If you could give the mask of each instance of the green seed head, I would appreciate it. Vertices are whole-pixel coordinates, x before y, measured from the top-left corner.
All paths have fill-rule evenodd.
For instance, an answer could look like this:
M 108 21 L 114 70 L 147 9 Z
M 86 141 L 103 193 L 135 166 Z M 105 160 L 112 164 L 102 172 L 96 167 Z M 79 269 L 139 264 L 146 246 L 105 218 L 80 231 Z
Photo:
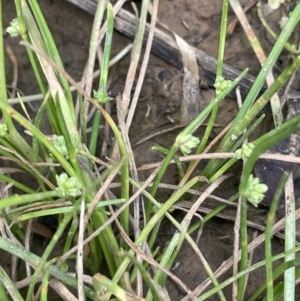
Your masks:
M 183 136 L 179 134 L 179 135 L 176 140 L 177 140 L 176 142 L 178 143 L 181 150 L 184 155 L 186 155 L 190 153 L 192 149 L 196 147 L 200 142 L 199 138 L 196 137 L 190 134 Z
M 9 27 L 6 30 L 7 33 L 13 38 L 18 37 L 21 33 L 21 29 L 20 24 L 18 18 L 16 18 L 12 20 Z
M 243 144 L 241 149 L 236 150 L 235 153 L 235 157 L 236 159 L 240 159 L 244 160 L 250 157 L 255 147 L 256 146 L 252 143 L 246 143 L 248 144 Z
M 216 78 L 214 86 L 216 89 L 216 93 L 217 95 L 221 94 L 224 90 L 231 86 L 232 82 L 233 81 L 227 80 L 226 80 L 221 76 L 220 76 Z
M 68 159 L 69 157 L 68 151 L 66 143 L 64 136 L 55 136 L 53 140 L 54 147 L 64 156 Z
M 258 178 L 253 177 L 253 175 L 250 175 L 247 185 L 245 195 L 249 202 L 252 203 L 253 206 L 257 207 L 264 197 L 264 194 L 268 189 L 267 185 L 260 183 Z
M 99 91 L 95 91 L 94 89 L 93 93 L 94 91 L 94 97 L 96 101 L 100 104 L 104 104 L 111 100 L 111 99 L 113 99 L 108 96 L 106 91 L 101 89 Z
M 56 175 L 57 185 L 57 189 L 59 196 L 63 197 L 68 196 L 76 197 L 80 195 L 81 195 L 81 191 L 82 187 L 80 182 L 74 177 L 70 177 L 70 179 L 66 173 L 63 173 L 59 175 Z

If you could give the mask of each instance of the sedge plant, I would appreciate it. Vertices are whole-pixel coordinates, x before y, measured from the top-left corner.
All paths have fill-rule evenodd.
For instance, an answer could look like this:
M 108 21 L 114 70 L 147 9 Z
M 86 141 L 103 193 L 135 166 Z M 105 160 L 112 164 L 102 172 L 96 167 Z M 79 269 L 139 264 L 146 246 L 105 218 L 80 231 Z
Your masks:
M 24 221 L 56 214 L 59 223 L 55 233 L 40 257 L 24 248 L 25 231 L 20 227 L 11 227 L 15 240 L 0 236 L 0 248 L 16 256 L 35 268 L 24 299 L 5 270 L 0 269 L 0 300 L 8 300 L 7 294 L 15 300 L 31 300 L 36 291 L 36 284 L 41 280 L 41 300 L 47 300 L 49 280 L 52 276 L 62 284 L 75 288 L 82 300 L 87 297 L 93 300 L 109 300 L 114 296 L 120 300 L 131 300 L 133 288 L 139 277 L 144 281 L 147 291 L 138 288 L 135 300 L 164 300 L 163 287 L 184 241 L 188 243 L 196 253 L 213 285 L 207 292 L 194 293 L 177 277 L 172 278 L 183 289 L 192 300 L 204 300 L 217 292 L 220 300 L 226 300 L 223 288 L 238 280 L 238 299 L 242 300 L 245 288 L 245 276 L 259 267 L 266 266 L 267 279 L 252 297 L 252 300 L 266 288 L 267 301 L 282 295 L 283 289 L 279 284 L 273 288 L 273 281 L 290 268 L 299 266 L 299 260 L 289 256 L 300 249 L 292 248 L 283 254 L 272 256 L 270 239 L 266 239 L 266 260 L 248 267 L 247 224 L 247 210 L 242 211 L 241 222 L 241 263 L 239 272 L 221 283 L 190 234 L 216 214 L 225 209 L 226 205 L 218 206 L 200 222 L 193 224 L 192 217 L 204 200 L 202 196 L 196 199 L 182 221 L 178 222 L 172 215 L 173 207 L 192 188 L 202 188 L 205 178 L 210 185 L 204 192 L 209 194 L 228 177 L 225 173 L 239 160 L 245 160 L 239 191 L 229 199 L 236 202 L 239 193 L 244 209 L 250 203 L 256 207 L 263 197 L 267 187 L 251 174 L 256 158 L 275 144 L 285 139 L 300 128 L 300 116 L 277 125 L 273 130 L 247 144 L 243 144 L 263 119 L 264 115 L 254 120 L 271 98 L 295 72 L 300 64 L 299 56 L 279 75 L 267 90 L 259 94 L 265 80 L 299 20 L 300 4 L 296 5 L 242 106 L 223 139 L 216 148 L 218 152 L 236 152 L 234 157 L 228 160 L 214 159 L 208 162 L 201 176 L 190 176 L 199 161 L 192 162 L 185 171 L 179 159 L 180 152 L 185 156 L 194 151 L 198 154 L 206 151 L 208 140 L 217 117 L 218 106 L 246 74 L 247 68 L 232 82 L 222 78 L 228 11 L 228 0 L 223 1 L 219 54 L 215 87 L 217 91 L 216 95 L 200 114 L 177 135 L 170 149 L 155 147 L 166 156 L 161 165 L 142 183 L 135 181 L 128 161 L 134 160 L 128 152 L 127 138 L 112 118 L 102 107 L 111 100 L 107 91 L 110 55 L 113 41 L 113 7 L 102 0 L 98 3 L 92 36 L 87 71 L 92 74 L 98 40 L 98 28 L 102 23 L 106 6 L 105 42 L 98 89 L 91 96 L 89 83 L 85 90 L 73 81 L 64 70 L 60 56 L 37 0 L 15 0 L 16 16 L 7 31 L 14 37 L 20 36 L 26 49 L 42 95 L 43 99 L 34 122 L 12 108 L 7 99 L 5 76 L 3 34 L 4 30 L 0 23 L 0 108 L 4 117 L 0 127 L 0 154 L 9 159 L 36 181 L 38 187 L 34 188 L 7 175 L 0 174 L 0 180 L 20 191 L 1 200 L 0 208 L 6 224 L 20 225 Z M 100 161 L 97 155 L 100 123 L 104 120 L 108 123 L 119 148 L 119 161 L 104 163 L 105 171 L 99 174 L 96 167 Z M 160 203 L 157 192 L 167 169 L 174 158 L 180 174 L 180 184 L 177 190 Z M 149 1 L 143 0 L 141 18 L 131 60 L 130 70 L 135 74 L 141 52 Z M 177 229 L 164 251 L 156 249 L 156 239 L 159 234 L 161 220 L 168 219 Z M 68 261 L 78 249 L 76 268 L 82 267 L 84 262 L 93 276 L 91 280 L 92 286 L 84 285 L 82 271 L 74 278 L 68 272 Z M 128 206 L 141 196 L 148 200 L 143 224 L 133 220 Z M 86 102 L 95 107 L 91 138 L 86 133 Z M 120 178 L 120 197 L 115 196 L 107 187 L 118 174 Z M 65 232 L 67 236 L 59 258 L 51 258 L 51 253 Z M 275 206 L 281 192 L 279 188 L 270 212 L 266 233 L 270 238 Z M 15 128 L 14 122 L 21 124 L 33 137 L 28 143 Z M 47 114 L 52 133 L 49 137 L 42 132 L 41 122 Z M 129 84 L 124 91 L 125 107 L 122 113 L 125 122 L 129 105 Z M 76 108 L 71 91 L 71 84 L 77 89 L 80 112 L 76 117 Z M 195 132 L 208 117 L 204 137 L 196 137 Z M 272 262 L 285 256 L 286 260 L 277 270 L 272 271 Z M 90 254 L 82 259 L 80 250 L 89 242 Z M 133 112 L 130 108 L 127 121 L 126 125 L 130 124 Z M 72 247 L 78 232 L 82 240 Z M 298 267 L 293 274 L 298 277 L 300 273 Z M 152 270 L 151 266 L 155 261 L 158 268 Z M 116 233 L 115 223 L 119 227 L 120 233 Z M 132 230 L 136 235 L 131 242 Z M 90 236 L 83 241 L 85 235 Z

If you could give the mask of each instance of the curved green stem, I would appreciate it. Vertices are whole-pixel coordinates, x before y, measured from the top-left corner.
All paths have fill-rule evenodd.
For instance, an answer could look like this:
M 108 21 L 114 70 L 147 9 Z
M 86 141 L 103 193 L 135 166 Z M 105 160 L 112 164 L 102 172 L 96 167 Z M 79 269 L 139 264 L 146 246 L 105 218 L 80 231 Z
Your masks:
M 239 188 L 242 198 L 246 199 L 246 193 L 245 195 L 248 180 L 251 173 L 254 165 L 259 155 L 271 148 L 274 145 L 285 139 L 295 132 L 300 129 L 300 117 L 298 116 L 289 120 L 280 126 L 261 137 L 256 141 L 256 146 L 253 151 L 251 156 L 248 159 L 243 169 L 240 184 L 240 188 Z

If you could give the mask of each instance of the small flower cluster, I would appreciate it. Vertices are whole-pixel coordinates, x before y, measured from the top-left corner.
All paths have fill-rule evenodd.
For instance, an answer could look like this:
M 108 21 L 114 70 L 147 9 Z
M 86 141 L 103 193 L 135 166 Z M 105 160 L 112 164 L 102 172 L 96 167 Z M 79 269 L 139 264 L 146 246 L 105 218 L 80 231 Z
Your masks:
M 183 136 L 180 133 L 175 141 L 178 143 L 181 150 L 184 155 L 186 155 L 190 153 L 193 147 L 194 149 L 200 142 L 199 138 L 196 137 L 190 134 Z
M 64 197 L 69 196 L 76 197 L 82 194 L 81 193 L 82 186 L 78 180 L 74 177 L 70 177 L 65 173 L 63 173 L 59 175 L 56 175 L 57 187 L 57 191 L 60 197 Z
M 241 149 L 236 150 L 235 153 L 235 157 L 236 159 L 240 159 L 244 160 L 250 157 L 255 147 L 256 146 L 252 143 L 246 143 L 248 144 L 243 144 Z
M 258 178 L 253 177 L 253 175 L 250 175 L 247 185 L 245 195 L 249 202 L 251 202 L 253 206 L 257 207 L 264 197 L 264 194 L 268 189 L 267 185 L 260 183 Z
M 218 76 L 215 81 L 215 82 L 214 86 L 216 90 L 216 94 L 218 95 L 222 93 L 223 91 L 231 86 L 232 82 L 231 80 L 225 80 L 224 77 L 220 76 Z
M 53 144 L 56 149 L 67 159 L 69 158 L 69 155 L 68 150 L 64 136 L 54 136 L 53 139 Z
M 19 36 L 21 31 L 20 24 L 18 18 L 16 18 L 12 20 L 9 27 L 6 30 L 9 35 L 13 38 L 17 37 Z
M 111 100 L 111 99 L 113 99 L 108 96 L 106 91 L 99 89 L 101 90 L 95 91 L 94 89 L 93 93 L 94 91 L 94 97 L 96 101 L 100 104 L 104 104 Z

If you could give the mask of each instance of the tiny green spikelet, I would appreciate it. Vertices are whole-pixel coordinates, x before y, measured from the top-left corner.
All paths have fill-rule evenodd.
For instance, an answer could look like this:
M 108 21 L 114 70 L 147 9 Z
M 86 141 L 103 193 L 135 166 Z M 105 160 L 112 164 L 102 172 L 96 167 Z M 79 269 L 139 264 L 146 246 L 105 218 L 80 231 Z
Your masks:
M 53 139 L 53 144 L 56 149 L 64 156 L 68 159 L 69 157 L 68 150 L 64 136 L 55 136 Z
M 18 18 L 16 18 L 12 20 L 9 27 L 6 30 L 7 33 L 13 38 L 17 37 L 19 36 L 21 31 L 20 24 Z
M 196 137 L 190 134 L 188 134 L 183 137 L 180 134 L 177 139 L 176 139 L 183 154 L 186 155 L 190 153 L 192 149 L 196 147 L 200 142 L 199 138 Z
M 215 82 L 214 86 L 216 90 L 216 94 L 218 95 L 221 94 L 221 93 L 232 85 L 232 81 L 230 80 L 225 80 L 225 78 L 221 76 L 218 76 L 215 81 Z
M 253 143 L 246 143 L 242 145 L 242 148 L 235 151 L 235 157 L 236 159 L 240 159 L 244 160 L 248 158 L 249 158 L 252 153 L 255 146 Z
M 57 191 L 59 195 L 59 196 L 63 197 L 68 196 L 76 197 L 82 194 L 81 193 L 82 186 L 76 177 L 70 177 L 65 173 L 63 173 L 59 175 L 56 175 L 57 185 Z
M 111 98 L 107 95 L 107 94 L 105 90 L 101 89 L 97 90 L 99 91 L 93 91 L 94 93 L 94 97 L 99 104 L 104 104 L 113 99 Z
M 252 203 L 253 206 L 257 207 L 259 203 L 263 200 L 264 196 L 264 194 L 268 189 L 267 185 L 260 183 L 258 178 L 253 177 L 253 175 L 251 174 L 248 180 L 245 195 L 249 202 Z

